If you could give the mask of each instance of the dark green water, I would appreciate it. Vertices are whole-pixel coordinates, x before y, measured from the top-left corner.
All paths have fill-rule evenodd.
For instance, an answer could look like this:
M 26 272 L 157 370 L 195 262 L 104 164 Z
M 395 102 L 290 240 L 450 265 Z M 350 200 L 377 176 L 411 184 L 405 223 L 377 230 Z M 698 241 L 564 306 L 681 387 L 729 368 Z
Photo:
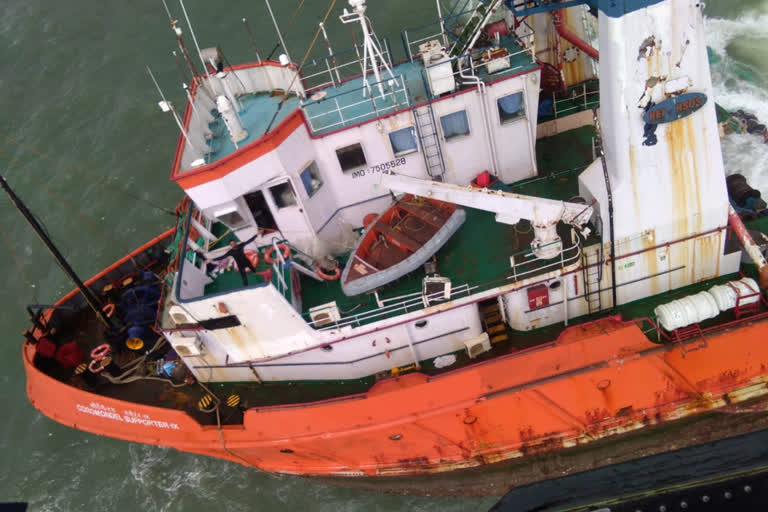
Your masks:
M 157 109 L 158 96 L 144 68 L 149 64 L 168 95 L 179 107 L 184 103 L 178 69 L 170 53 L 175 47 L 160 0 L 105 0 L 99 1 L 3 0 L 0 11 L 0 169 L 42 221 L 73 265 L 83 276 L 89 276 L 172 224 L 172 217 L 147 205 L 146 201 L 172 208 L 183 194 L 167 179 L 177 134 L 172 120 Z M 32 302 L 50 303 L 72 287 L 6 199 L 0 199 L 1 267 L 4 284 L 0 290 L 0 412 L 0 501 L 29 500 L 32 510 L 193 510 L 318 510 L 322 511 L 391 510 L 486 510 L 496 499 L 443 499 L 388 496 L 318 485 L 299 478 L 274 476 L 218 460 L 103 438 L 66 428 L 40 415 L 27 403 L 18 334 L 26 327 L 25 305 Z M 718 53 L 726 59 L 714 80 L 727 107 L 747 106 L 768 120 L 767 2 L 763 0 L 719 0 L 707 5 L 712 19 L 708 32 Z M 248 17 L 263 55 L 270 51 L 276 39 L 262 2 L 210 2 L 186 0 L 200 46 L 220 45 L 231 63 L 254 57 L 240 18 Z M 395 55 L 402 54 L 398 29 L 423 23 L 435 16 L 432 0 L 371 0 L 368 13 L 379 35 L 391 35 Z M 736 135 L 724 143 L 728 168 L 753 172 L 758 181 L 768 162 L 768 149 Z M 294 59 L 300 60 L 328 3 L 308 1 L 285 40 Z M 349 31 L 336 18 L 346 3 L 339 0 L 327 24 L 335 48 L 350 45 Z M 297 2 L 273 0 L 273 7 L 284 29 Z M 45 159 L 5 137 L 11 137 L 55 160 Z M 176 17 L 182 17 L 177 3 L 168 0 Z M 326 49 L 319 44 L 313 55 L 323 55 Z

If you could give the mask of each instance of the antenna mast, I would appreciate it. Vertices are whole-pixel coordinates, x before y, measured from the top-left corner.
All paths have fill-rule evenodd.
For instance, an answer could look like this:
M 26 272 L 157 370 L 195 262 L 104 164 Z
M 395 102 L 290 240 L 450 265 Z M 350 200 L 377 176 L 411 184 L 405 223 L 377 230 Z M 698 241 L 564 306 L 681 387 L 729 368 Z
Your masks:
M 362 63 L 363 85 L 366 91 L 370 94 L 370 87 L 367 76 L 369 67 L 373 71 L 381 96 L 384 97 L 384 90 L 380 73 L 380 67 L 383 67 L 394 81 L 394 76 L 381 51 L 377 43 L 372 29 L 369 25 L 369 19 L 364 15 L 367 8 L 366 4 L 366 0 L 348 0 L 350 6 L 353 8 L 354 12 L 350 13 L 345 7 L 343 14 L 339 17 L 343 24 L 347 24 L 359 22 L 361 26 L 363 35 L 363 58 Z

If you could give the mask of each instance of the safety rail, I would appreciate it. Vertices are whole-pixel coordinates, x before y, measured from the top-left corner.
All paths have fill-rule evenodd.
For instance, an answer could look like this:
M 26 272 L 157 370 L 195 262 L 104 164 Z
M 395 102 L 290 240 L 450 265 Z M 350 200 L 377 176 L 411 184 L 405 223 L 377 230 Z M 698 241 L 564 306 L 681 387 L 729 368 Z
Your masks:
M 576 262 L 578 262 L 581 256 L 581 244 L 577 243 L 567 248 L 564 248 L 560 251 L 559 256 L 553 258 L 545 259 L 538 258 L 530 248 L 510 255 L 512 274 L 505 279 L 516 282 L 551 270 L 562 269 Z M 542 248 L 562 243 L 560 240 L 539 246 Z
M 377 82 L 368 82 L 372 94 L 368 97 L 361 93 L 367 88 L 364 86 L 306 102 L 301 105 L 310 128 L 314 132 L 343 127 L 411 106 L 410 95 L 404 75 L 400 74 L 392 78 L 385 78 Z M 312 115 L 312 107 L 318 105 L 331 105 L 331 108 L 322 108 L 321 112 Z M 344 103 L 343 99 L 350 97 L 351 94 L 364 99 L 350 103 Z M 380 83 L 386 90 L 382 96 L 377 90 Z
M 556 91 L 552 93 L 553 111 L 553 117 L 556 119 L 564 116 L 598 107 L 600 102 L 599 93 L 599 83 L 595 78 L 594 80 L 588 80 L 572 86 L 563 91 Z
M 457 56 L 425 66 L 422 72 L 425 84 L 429 83 L 428 78 L 430 69 L 450 63 L 453 70 L 451 74 L 458 85 L 470 85 L 475 84 L 477 79 L 483 81 L 496 78 L 500 75 L 524 70 L 534 61 L 533 50 L 518 44 L 513 45 L 507 44 L 513 40 L 516 42 L 518 38 L 510 36 L 498 46 L 474 50 L 469 58 L 462 56 Z M 482 58 L 483 54 L 489 54 L 496 49 L 507 49 L 506 53 L 486 60 Z M 513 64 L 513 59 L 521 55 L 525 55 L 531 59 L 523 64 L 521 63 Z M 489 72 L 488 69 L 495 67 L 494 64 L 508 62 L 507 66 L 500 67 L 494 71 Z M 470 61 L 468 69 L 461 65 L 466 60 Z M 435 97 L 429 89 L 428 85 L 424 85 L 428 94 Z M 472 79 L 468 81 L 465 72 L 469 72 Z M 517 48 L 516 52 L 509 50 Z M 457 61 L 459 65 L 454 65 Z
M 428 304 L 432 300 L 443 297 L 443 291 L 425 295 L 420 291 L 382 299 L 376 294 L 377 307 L 351 316 L 346 316 L 335 322 L 316 328 L 320 330 L 331 330 L 349 326 L 358 327 L 367 323 L 400 314 L 404 314 L 424 309 L 425 299 Z M 507 280 L 519 281 L 524 274 L 526 278 L 535 276 L 556 268 L 562 268 L 579 261 L 581 251 L 580 246 L 577 244 L 562 251 L 559 259 L 543 265 L 540 263 L 550 261 L 537 259 L 539 267 L 520 273 L 512 266 L 513 274 L 499 281 L 475 285 L 471 285 L 467 283 L 452 287 L 450 296 L 446 301 L 453 300 L 500 286 L 505 285 Z M 305 318 L 309 319 L 309 313 L 304 313 Z M 314 327 L 314 322 L 308 321 L 309 325 Z M 519 255 L 531 250 L 515 253 Z M 522 264 L 527 265 L 530 261 Z
M 316 58 L 306 62 L 302 69 L 301 78 L 308 97 L 317 91 L 328 87 L 339 86 L 343 82 L 360 75 L 362 68 L 361 64 L 364 49 L 362 45 L 353 45 L 352 47 L 346 48 L 326 56 Z M 389 41 L 385 36 L 382 54 L 392 69 L 391 49 Z M 384 67 L 380 65 L 379 70 L 383 71 Z M 351 55 L 352 59 L 348 60 Z
M 390 299 L 384 299 L 379 302 L 399 301 L 389 305 L 383 305 L 374 309 L 343 318 L 332 323 L 316 328 L 318 330 L 331 330 L 349 326 L 354 326 L 358 327 L 366 323 L 379 319 L 391 316 L 394 314 L 404 314 L 424 309 L 424 302 L 425 296 L 428 301 L 441 298 L 445 295 L 443 291 L 425 295 L 419 292 L 404 295 Z M 450 297 L 447 301 L 458 299 L 462 296 L 467 296 L 478 287 L 472 287 L 467 284 L 452 287 Z M 314 328 L 314 322 L 308 322 L 310 326 Z
M 413 62 L 415 53 L 412 48 L 417 48 L 419 44 L 430 40 L 437 39 L 441 40 L 443 45 L 447 47 L 448 43 L 447 38 L 447 34 L 444 29 L 445 21 L 455 20 L 465 15 L 474 12 L 474 9 L 467 9 L 467 10 L 435 20 L 419 26 L 405 28 L 401 32 L 401 37 L 405 54 L 409 61 Z M 412 39 L 408 32 L 422 31 L 417 39 Z M 437 32 L 433 33 L 431 28 L 436 26 Z M 424 36 L 422 34 L 428 31 L 424 29 L 429 29 L 428 35 Z

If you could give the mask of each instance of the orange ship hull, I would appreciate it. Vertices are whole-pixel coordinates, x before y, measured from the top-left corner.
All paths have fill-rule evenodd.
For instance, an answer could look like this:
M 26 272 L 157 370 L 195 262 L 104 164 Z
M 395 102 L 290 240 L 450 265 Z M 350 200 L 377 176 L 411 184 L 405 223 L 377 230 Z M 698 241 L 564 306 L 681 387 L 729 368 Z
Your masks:
M 768 313 L 706 332 L 704 338 L 667 346 L 650 343 L 637 324 L 614 317 L 567 328 L 555 342 L 433 377 L 417 374 L 381 381 L 365 394 L 306 404 L 246 409 L 242 425 L 204 426 L 180 410 L 136 404 L 98 395 L 51 378 L 32 365 L 36 346 L 25 344 L 23 352 L 29 400 L 42 413 L 63 424 L 100 435 L 218 457 L 273 472 L 323 476 L 388 476 L 433 473 L 480 466 L 574 447 L 715 410 L 730 410 L 749 400 L 749 412 L 768 409 L 761 397 L 768 395 Z

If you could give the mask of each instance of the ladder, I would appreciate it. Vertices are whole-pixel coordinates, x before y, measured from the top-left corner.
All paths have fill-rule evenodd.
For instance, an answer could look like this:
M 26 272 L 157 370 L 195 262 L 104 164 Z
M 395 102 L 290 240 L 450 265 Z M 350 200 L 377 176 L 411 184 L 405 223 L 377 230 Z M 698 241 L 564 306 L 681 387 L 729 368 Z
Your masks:
M 584 287 L 584 297 L 588 306 L 588 314 L 599 312 L 602 308 L 600 283 L 602 279 L 602 261 L 601 252 L 602 246 L 600 249 L 586 250 L 582 251 L 582 268 Z
M 480 303 L 480 309 L 484 331 L 488 334 L 490 342 L 494 344 L 499 342 L 508 340 L 508 335 L 504 324 L 504 320 L 499 301 L 495 299 L 491 299 Z
M 424 160 L 428 175 L 435 181 L 443 181 L 445 172 L 445 166 L 434 114 L 431 103 L 426 104 L 414 109 L 414 115 L 416 128 L 422 150 Z

